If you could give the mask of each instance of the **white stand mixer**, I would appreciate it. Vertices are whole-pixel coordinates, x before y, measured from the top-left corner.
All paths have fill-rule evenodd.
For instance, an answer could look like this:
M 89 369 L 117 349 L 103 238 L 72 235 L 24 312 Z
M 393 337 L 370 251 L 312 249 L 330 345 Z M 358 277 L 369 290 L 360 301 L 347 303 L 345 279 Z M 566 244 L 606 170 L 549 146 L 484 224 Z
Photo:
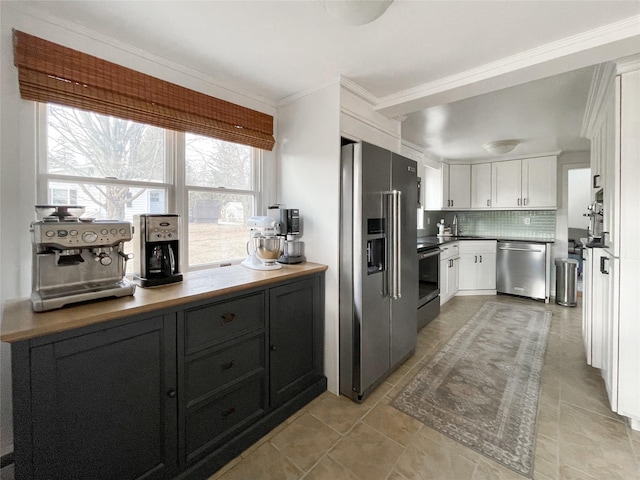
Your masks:
M 251 216 L 247 221 L 247 226 L 250 231 L 250 238 L 247 244 L 247 252 L 249 256 L 240 264 L 246 267 L 257 270 L 274 270 L 282 268 L 281 264 L 277 263 L 278 259 L 283 252 L 283 237 L 279 236 L 280 230 L 280 223 L 268 216 Z

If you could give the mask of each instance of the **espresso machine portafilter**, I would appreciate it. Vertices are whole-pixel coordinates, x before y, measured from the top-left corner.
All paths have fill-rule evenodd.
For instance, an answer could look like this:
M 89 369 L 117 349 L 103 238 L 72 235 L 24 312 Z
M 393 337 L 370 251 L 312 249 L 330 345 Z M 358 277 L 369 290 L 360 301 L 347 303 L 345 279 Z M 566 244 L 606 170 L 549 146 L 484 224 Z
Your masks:
M 134 282 L 142 287 L 152 287 L 179 282 L 183 280 L 183 276 L 180 271 L 179 250 L 180 214 L 141 214 L 134 216 L 134 224 L 136 231 L 134 238 Z

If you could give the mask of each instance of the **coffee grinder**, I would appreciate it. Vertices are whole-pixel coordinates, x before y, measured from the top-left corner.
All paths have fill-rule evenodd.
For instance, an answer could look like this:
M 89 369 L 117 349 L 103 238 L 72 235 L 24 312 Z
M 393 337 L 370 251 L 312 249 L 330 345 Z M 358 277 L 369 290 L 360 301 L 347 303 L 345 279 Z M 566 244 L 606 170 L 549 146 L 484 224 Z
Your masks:
M 304 243 L 296 238 L 301 235 L 301 221 L 299 209 L 295 209 L 281 208 L 281 205 L 269 207 L 271 213 L 279 209 L 280 235 L 285 236 L 284 249 L 283 253 L 278 260 L 279 263 L 286 264 L 298 264 L 306 261 L 304 254 Z M 269 214 L 275 216 L 274 212 Z
M 174 283 L 182 281 L 183 276 L 180 272 L 179 261 L 179 245 L 180 215 L 174 214 L 140 214 L 134 216 L 134 226 L 137 232 L 134 238 L 134 282 L 143 287 L 152 287 Z

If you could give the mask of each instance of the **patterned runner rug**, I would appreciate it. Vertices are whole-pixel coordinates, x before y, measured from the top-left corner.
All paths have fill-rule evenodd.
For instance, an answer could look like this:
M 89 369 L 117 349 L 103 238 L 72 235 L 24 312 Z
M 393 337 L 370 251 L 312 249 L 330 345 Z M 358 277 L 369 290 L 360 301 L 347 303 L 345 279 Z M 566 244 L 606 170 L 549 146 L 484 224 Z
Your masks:
M 528 477 L 532 477 L 535 446 L 537 409 L 541 374 L 552 313 L 539 307 L 502 304 L 495 302 L 486 302 L 480 309 L 416 375 L 391 403 L 394 407 L 463 444 Z

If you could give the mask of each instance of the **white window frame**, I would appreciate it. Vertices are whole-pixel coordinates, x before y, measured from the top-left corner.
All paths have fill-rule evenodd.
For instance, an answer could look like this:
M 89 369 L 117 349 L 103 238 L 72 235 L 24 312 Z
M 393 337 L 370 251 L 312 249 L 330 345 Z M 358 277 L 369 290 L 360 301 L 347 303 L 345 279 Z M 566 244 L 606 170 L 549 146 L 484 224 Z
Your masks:
M 201 191 L 211 193 L 238 194 L 253 196 L 254 215 L 263 208 L 263 151 L 252 147 L 252 189 L 248 190 L 216 187 L 187 186 L 185 182 L 186 178 L 185 157 L 185 133 L 165 129 L 165 182 L 124 181 L 118 179 L 83 177 L 68 175 L 47 173 L 47 103 L 37 103 L 37 178 L 36 187 L 37 203 L 42 204 L 48 202 L 48 182 L 52 180 L 72 182 L 78 183 L 82 179 L 86 179 L 85 183 L 114 184 L 126 184 L 136 188 L 159 189 L 165 189 L 167 193 L 167 211 L 171 213 L 177 213 L 181 215 L 180 247 L 181 269 L 184 272 L 214 268 L 240 262 L 243 259 L 229 259 L 218 262 L 189 266 L 188 232 L 189 228 L 188 201 L 190 191 Z

